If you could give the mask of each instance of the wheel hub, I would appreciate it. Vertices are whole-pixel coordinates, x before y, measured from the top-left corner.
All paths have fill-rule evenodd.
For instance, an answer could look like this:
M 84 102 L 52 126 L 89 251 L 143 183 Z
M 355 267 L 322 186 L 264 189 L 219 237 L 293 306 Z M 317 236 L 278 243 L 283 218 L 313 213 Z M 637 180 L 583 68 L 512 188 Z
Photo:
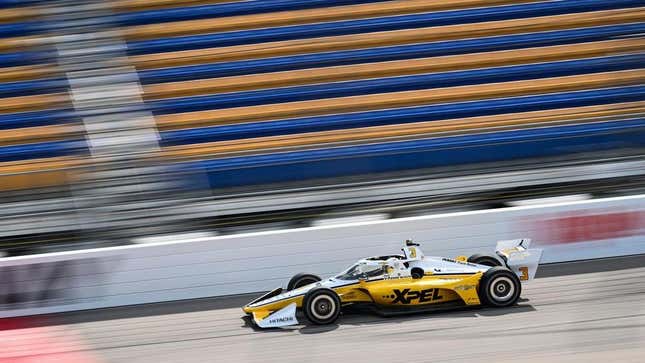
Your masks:
M 515 287 L 511 279 L 505 276 L 501 276 L 493 280 L 490 286 L 490 293 L 496 300 L 501 301 L 506 301 L 512 298 L 515 292 Z
M 326 296 L 316 296 L 312 302 L 312 314 L 317 318 L 322 320 L 326 319 L 330 317 L 334 314 L 334 309 L 335 311 L 336 304 L 330 297 Z

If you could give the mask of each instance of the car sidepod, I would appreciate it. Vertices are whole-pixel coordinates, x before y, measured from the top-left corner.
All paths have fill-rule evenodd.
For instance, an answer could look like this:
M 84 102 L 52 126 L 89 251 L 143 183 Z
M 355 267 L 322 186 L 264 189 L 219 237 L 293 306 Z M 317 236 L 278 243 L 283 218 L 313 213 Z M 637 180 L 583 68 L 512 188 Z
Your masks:
M 482 274 L 479 272 L 470 274 L 456 275 L 437 275 L 425 276 L 420 279 L 406 278 L 376 281 L 366 284 L 367 289 L 377 305 L 384 307 L 410 307 L 462 301 L 465 305 L 479 305 L 480 301 L 477 292 L 477 287 Z

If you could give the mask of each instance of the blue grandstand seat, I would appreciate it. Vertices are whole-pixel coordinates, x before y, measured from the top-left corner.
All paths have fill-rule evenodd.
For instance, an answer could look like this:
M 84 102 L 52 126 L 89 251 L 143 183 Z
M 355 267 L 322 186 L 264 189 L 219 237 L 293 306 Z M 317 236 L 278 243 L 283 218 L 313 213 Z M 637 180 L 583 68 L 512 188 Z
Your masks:
M 102 24 L 122 29 L 129 62 L 137 68 L 144 92 L 154 88 L 153 96 L 144 93 L 146 107 L 156 115 L 164 157 L 175 157 L 166 150 L 200 150 L 203 154 L 174 158 L 177 169 L 206 170 L 212 188 L 218 188 L 458 165 L 577 154 L 589 150 L 641 148 L 645 145 L 645 123 L 630 107 L 600 121 L 583 115 L 556 126 L 544 122 L 492 132 L 490 128 L 457 130 L 455 136 L 414 134 L 396 142 L 377 136 L 358 140 L 351 146 L 340 146 L 332 140 L 301 145 L 297 152 L 286 148 L 244 150 L 244 156 L 209 155 L 202 144 L 248 139 L 379 126 L 390 126 L 547 110 L 593 106 L 645 101 L 645 85 L 637 83 L 645 58 L 636 41 L 645 33 L 645 22 L 637 18 L 645 9 L 641 0 L 596 0 L 524 1 L 509 5 L 507 1 L 475 1 L 467 8 L 445 2 L 446 7 L 435 11 L 414 9 L 385 14 L 386 0 L 287 0 L 233 1 L 227 3 L 200 1 L 195 5 L 153 0 L 151 6 L 114 2 L 115 10 Z M 0 115 L 0 168 L 15 162 L 85 155 L 89 150 L 77 133 L 61 130 L 66 125 L 79 122 L 88 110 L 76 110 L 64 100 L 68 85 L 63 72 L 56 67 L 57 55 L 53 49 L 29 47 L 31 39 L 46 30 L 50 33 L 67 25 L 63 23 L 50 24 L 35 18 L 40 0 L 0 0 L 0 8 L 32 9 L 20 15 L 7 11 L 1 13 L 0 36 L 6 45 L 0 55 L 0 72 L 7 74 L 0 86 L 0 102 L 6 106 Z M 339 66 L 373 67 L 376 62 L 402 61 L 445 56 L 459 57 L 453 68 L 373 72 L 361 77 L 315 78 L 286 83 L 260 81 L 247 87 L 225 91 L 213 86 L 223 77 L 253 77 L 271 79 L 277 72 L 317 70 Z M 556 48 L 565 55 L 543 60 L 536 57 L 538 47 L 587 44 L 631 38 L 627 53 L 619 47 L 576 52 Z M 238 17 L 287 11 L 311 12 L 308 19 L 264 26 L 264 14 L 257 23 L 237 26 Z M 552 77 L 596 78 L 600 81 L 555 85 L 547 88 L 531 87 L 516 93 L 490 91 L 494 87 L 512 87 L 512 82 L 547 84 Z M 466 65 L 462 60 L 472 56 L 483 57 L 489 52 L 512 50 L 517 53 L 528 48 L 535 52 L 532 59 L 495 55 L 504 61 L 491 65 Z M 318 21 L 312 16 L 318 9 L 372 3 L 367 12 Z M 430 98 L 435 91 L 463 86 L 483 88 L 465 97 Z M 209 23 L 194 29 L 181 22 L 202 19 L 218 20 L 233 17 L 215 32 Z M 350 41 L 376 32 L 387 32 L 375 43 Z M 365 106 L 352 108 L 345 96 L 365 100 Z M 425 95 L 412 104 L 401 101 L 410 93 Z M 528 29 L 513 25 L 498 32 L 497 24 L 532 24 Z M 198 91 L 186 90 L 195 81 L 205 79 Z M 565 26 L 553 21 L 573 13 Z M 330 36 L 307 48 L 308 39 Z M 631 76 L 625 81 L 608 78 L 627 73 Z M 214 113 L 232 113 L 215 120 Z M 456 34 L 452 31 L 463 25 L 467 29 Z M 434 29 L 442 29 L 442 35 L 434 37 Z M 174 28 L 164 33 L 158 30 L 163 27 Z M 37 132 L 57 135 L 45 138 Z M 176 63 L 171 57 L 184 57 Z M 370 15 L 375 6 L 380 12 Z

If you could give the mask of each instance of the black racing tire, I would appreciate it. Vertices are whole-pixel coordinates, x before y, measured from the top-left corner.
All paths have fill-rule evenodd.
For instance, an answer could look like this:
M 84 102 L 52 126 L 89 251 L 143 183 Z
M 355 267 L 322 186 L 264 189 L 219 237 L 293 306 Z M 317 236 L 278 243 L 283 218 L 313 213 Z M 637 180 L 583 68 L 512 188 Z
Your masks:
M 497 266 L 502 266 L 502 265 L 501 261 L 496 257 L 491 255 L 477 254 L 473 254 L 475 255 L 470 256 L 467 261 L 471 263 L 494 267 Z
M 306 293 L 303 299 L 302 310 L 307 319 L 314 324 L 319 325 L 326 325 L 334 323 L 338 319 L 341 309 L 341 301 L 338 295 L 332 289 L 321 287 L 315 288 Z
M 482 304 L 495 307 L 506 307 L 516 304 L 521 294 L 521 284 L 520 280 L 516 274 L 508 268 L 498 266 L 491 268 L 484 273 L 479 283 L 478 294 Z
M 304 273 L 300 273 L 293 276 L 288 283 L 287 288 L 287 292 L 297 288 L 316 282 L 321 281 L 320 277 L 316 275 Z

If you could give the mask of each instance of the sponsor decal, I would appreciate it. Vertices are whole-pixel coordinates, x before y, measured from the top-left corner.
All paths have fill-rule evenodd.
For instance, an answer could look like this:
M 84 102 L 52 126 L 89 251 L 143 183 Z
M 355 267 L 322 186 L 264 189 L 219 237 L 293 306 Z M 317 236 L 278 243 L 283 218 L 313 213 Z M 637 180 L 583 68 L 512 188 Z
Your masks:
M 439 295 L 440 289 L 431 288 L 431 289 L 420 290 L 402 289 L 404 290 L 394 289 L 392 295 L 385 296 L 394 299 L 390 302 L 393 304 L 401 303 L 402 304 L 409 304 L 413 302 L 421 303 L 426 302 L 435 301 L 443 299 L 443 296 Z
M 289 322 L 293 322 L 294 320 L 294 318 L 290 316 L 286 316 L 288 317 L 283 317 L 273 318 L 268 321 L 270 323 L 268 324 L 273 324 Z
M 101 295 L 108 276 L 105 260 L 101 258 L 84 258 L 77 259 L 0 267 L 0 310 L 9 310 L 86 302 Z M 110 259 L 112 267 L 117 261 Z
M 614 211 L 587 211 L 571 212 L 537 217 L 529 223 L 531 229 L 539 232 L 539 244 L 554 244 L 571 243 L 627 237 L 640 235 L 645 225 L 645 212 L 639 211 L 618 212 Z
M 464 265 L 472 266 L 476 267 L 477 265 L 474 264 L 469 262 L 458 260 L 447 258 L 442 258 L 443 261 L 449 262 L 456 263 Z
M 475 288 L 475 285 L 459 285 L 455 287 L 454 290 L 459 291 L 465 291 L 470 290 Z

